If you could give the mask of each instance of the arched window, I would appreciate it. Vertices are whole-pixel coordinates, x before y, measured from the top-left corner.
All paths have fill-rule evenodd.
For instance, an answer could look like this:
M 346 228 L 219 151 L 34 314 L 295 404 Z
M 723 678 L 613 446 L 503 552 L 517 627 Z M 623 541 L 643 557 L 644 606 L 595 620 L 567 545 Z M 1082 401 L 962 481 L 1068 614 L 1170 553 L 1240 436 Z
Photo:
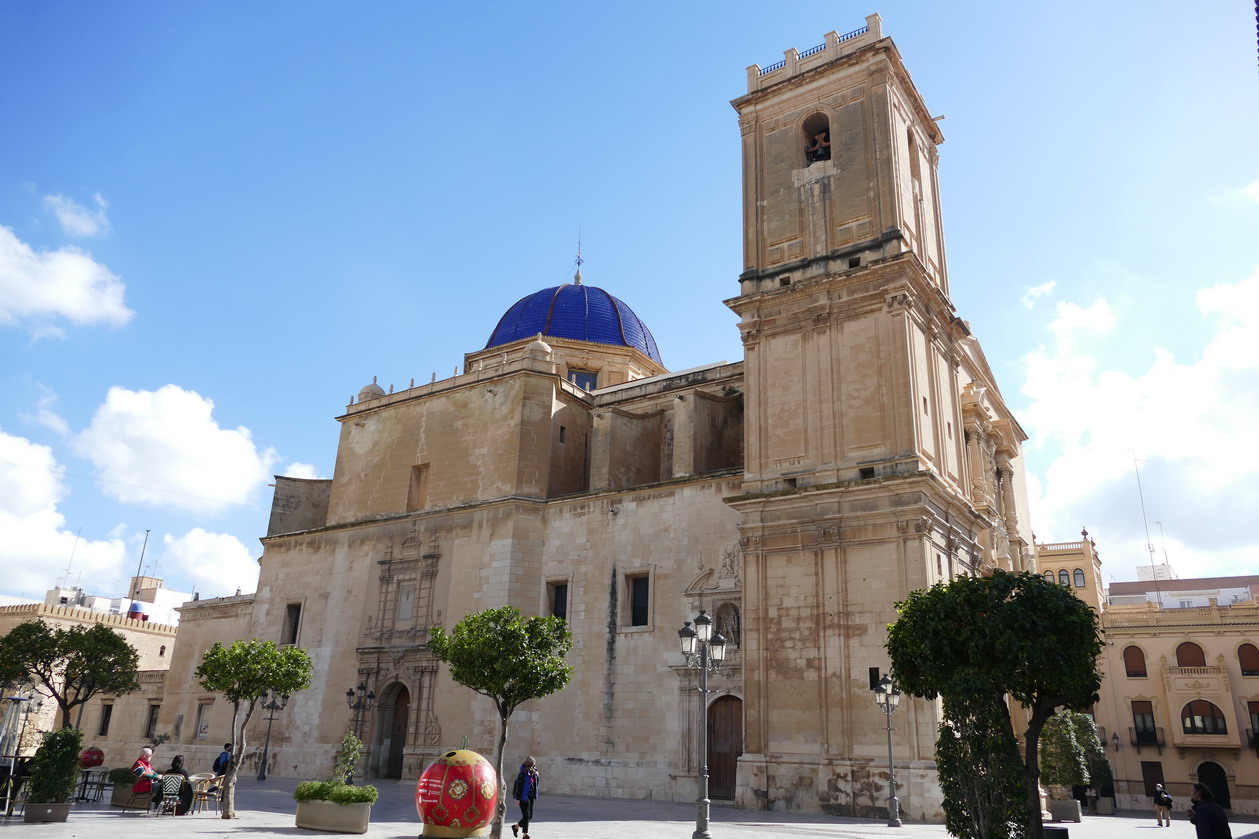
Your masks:
M 1070 579 L 1068 571 L 1065 568 L 1058 571 L 1058 581 L 1059 585 L 1066 587 L 1070 586 Z
M 1238 647 L 1238 656 L 1242 676 L 1259 676 L 1259 651 L 1254 644 L 1244 643 Z
M 1127 646 L 1123 652 L 1123 658 L 1127 677 L 1146 677 L 1147 673 L 1145 657 L 1143 652 L 1139 647 L 1133 646 Z
M 1184 642 L 1177 647 L 1176 651 L 1177 665 L 1180 667 L 1205 667 L 1206 663 L 1204 653 L 1200 646 L 1192 642 Z
M 166 649 L 166 645 L 162 645 L 159 650 L 159 657 L 164 657 Z
M 1222 710 L 1212 703 L 1205 700 L 1193 700 L 1184 707 L 1181 714 L 1183 729 L 1186 734 L 1227 734 L 1227 726 Z
M 1051 583 L 1055 583 L 1055 575 L 1053 571 L 1045 571 L 1043 575 L 1046 580 Z
M 824 114 L 817 113 L 812 115 L 805 119 L 802 127 L 805 141 L 805 154 L 806 166 L 818 161 L 831 159 L 831 149 L 829 125 L 829 118 Z
M 1085 587 L 1085 575 L 1083 569 L 1079 568 L 1075 568 L 1073 574 L 1075 588 L 1081 588 Z

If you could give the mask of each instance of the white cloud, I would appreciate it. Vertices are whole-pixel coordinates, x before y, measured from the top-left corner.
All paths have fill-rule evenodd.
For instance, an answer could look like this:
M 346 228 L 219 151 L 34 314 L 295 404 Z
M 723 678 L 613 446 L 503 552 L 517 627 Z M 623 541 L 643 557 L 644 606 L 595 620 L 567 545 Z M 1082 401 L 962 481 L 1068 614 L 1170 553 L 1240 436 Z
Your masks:
M 72 237 L 91 237 L 110 232 L 110 223 L 105 211 L 109 203 L 98 193 L 92 197 L 96 206 L 95 210 L 89 210 L 70 198 L 59 194 L 44 196 L 43 202 L 45 207 L 55 215 L 64 232 Z
M 207 532 L 201 528 L 194 528 L 179 538 L 167 534 L 163 539 L 164 555 L 160 562 L 165 574 L 173 573 L 190 585 L 203 597 L 231 596 L 238 589 L 246 593 L 256 591 L 259 572 L 259 566 L 253 553 L 234 535 Z
M 14 324 L 24 319 L 64 318 L 79 324 L 104 323 L 117 326 L 126 323 L 134 314 L 124 303 L 125 285 L 109 269 L 93 260 L 90 255 L 74 247 L 67 247 L 54 251 L 37 252 L 17 237 L 11 229 L 0 225 L 0 324 Z
M 1256 180 L 1244 187 L 1240 191 L 1241 195 L 1246 199 L 1254 203 L 1259 204 L 1259 180 Z
M 54 407 L 58 399 L 57 394 L 50 388 L 42 384 L 38 384 L 41 395 L 36 404 L 36 412 L 30 419 L 60 435 L 67 435 L 71 432 L 65 419 L 55 412 Z
M 222 510 L 222 503 L 249 504 L 256 490 L 269 483 L 278 455 L 271 448 L 259 453 L 247 428 L 221 429 L 212 416 L 213 402 L 193 392 L 168 384 L 156 391 L 133 391 L 118 387 L 111 388 L 88 428 L 76 437 L 75 450 L 98 466 L 103 491 L 125 502 L 174 507 L 204 513 Z
M 1124 329 L 1103 299 L 1086 308 L 1062 303 L 1050 328 L 1053 346 L 1042 346 L 1022 359 L 1028 376 L 1023 392 L 1033 399 L 1023 419 L 1031 438 L 1028 454 L 1048 462 L 1037 483 L 1028 484 L 1034 496 L 1034 524 L 1039 537 L 1052 541 L 1072 539 L 1086 524 L 1113 570 L 1150 562 L 1133 458 L 1138 462 L 1148 519 L 1162 521 L 1170 560 L 1182 577 L 1250 572 L 1259 553 L 1259 537 L 1249 525 L 1259 501 L 1259 464 L 1244 455 L 1259 424 L 1259 356 L 1253 352 L 1254 337 L 1259 331 L 1259 270 L 1245 280 L 1201 290 L 1197 299 L 1203 322 L 1214 329 L 1196 360 L 1184 362 L 1153 346 L 1146 370 L 1111 369 L 1088 351 L 1088 336 Z M 1127 326 L 1133 341 L 1149 340 L 1138 323 Z M 1160 560 L 1162 536 L 1151 526 Z
M 17 597 L 17 602 L 42 601 L 45 591 L 53 586 L 57 575 L 68 567 L 73 575 L 81 574 L 95 580 L 116 580 L 124 575 L 125 546 L 122 539 L 114 536 L 104 541 L 81 539 L 69 528 L 57 507 L 68 491 L 62 479 L 64 470 L 48 447 L 0 431 L 0 535 L 0 568 L 4 569 L 4 588 L 9 598 Z
M 1052 293 L 1056 285 L 1056 281 L 1050 281 L 1041 285 L 1029 288 L 1024 294 L 1022 298 L 1023 305 L 1029 310 L 1033 308 L 1039 298 L 1048 294 Z
M 298 462 L 293 462 L 281 473 L 283 476 L 288 477 L 304 479 L 319 479 L 319 475 L 317 469 L 314 465 Z

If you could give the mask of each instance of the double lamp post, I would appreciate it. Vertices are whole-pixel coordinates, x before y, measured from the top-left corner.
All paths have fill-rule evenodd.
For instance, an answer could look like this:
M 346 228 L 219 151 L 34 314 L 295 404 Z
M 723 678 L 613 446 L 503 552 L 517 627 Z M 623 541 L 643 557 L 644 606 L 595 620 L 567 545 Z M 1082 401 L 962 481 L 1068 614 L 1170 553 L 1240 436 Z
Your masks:
M 261 709 L 268 712 L 267 721 L 268 725 L 264 742 L 264 748 L 257 777 L 257 781 L 265 781 L 269 754 L 269 744 L 273 721 L 277 712 L 285 708 L 290 698 L 288 694 L 273 694 L 269 696 L 267 691 L 263 691 L 259 699 Z
M 698 733 L 699 739 L 698 751 L 700 768 L 698 786 L 696 830 L 692 833 L 692 839 L 711 839 L 708 828 L 710 803 L 708 783 L 707 738 L 707 675 L 710 670 L 716 672 L 725 655 L 726 640 L 720 633 L 712 634 L 712 618 L 707 615 L 705 610 L 701 610 L 694 620 L 694 629 L 691 621 L 684 622 L 683 628 L 678 631 L 681 647 L 687 666 L 699 669 L 699 692 L 700 696 Z

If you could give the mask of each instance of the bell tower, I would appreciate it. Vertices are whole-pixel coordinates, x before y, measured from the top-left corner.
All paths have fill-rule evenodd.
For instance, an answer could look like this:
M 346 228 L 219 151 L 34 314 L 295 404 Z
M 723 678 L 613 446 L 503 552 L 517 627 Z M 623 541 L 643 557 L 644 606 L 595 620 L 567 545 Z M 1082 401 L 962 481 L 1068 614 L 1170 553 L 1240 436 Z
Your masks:
M 819 47 L 785 52 L 782 62 L 748 68 L 748 92 L 732 103 L 739 115 L 743 154 L 744 265 L 738 295 L 725 303 L 739 315 L 745 354 L 745 464 L 742 495 L 726 500 L 738 513 L 744 565 L 744 756 L 740 758 L 738 787 L 750 807 L 797 797 L 806 789 L 820 797 L 814 806 L 841 815 L 877 815 L 886 805 L 885 720 L 870 691 L 890 667 L 883 645 L 898 600 L 940 581 L 997 567 L 1021 570 L 1031 565 L 1020 448 L 1024 435 L 1002 400 L 982 351 L 949 301 L 935 152 L 943 137 L 876 14 L 860 30 L 843 35 L 829 33 Z M 895 754 L 901 804 L 910 819 L 938 819 L 940 799 L 933 761 L 938 716 L 933 703 L 905 701 L 896 726 Z

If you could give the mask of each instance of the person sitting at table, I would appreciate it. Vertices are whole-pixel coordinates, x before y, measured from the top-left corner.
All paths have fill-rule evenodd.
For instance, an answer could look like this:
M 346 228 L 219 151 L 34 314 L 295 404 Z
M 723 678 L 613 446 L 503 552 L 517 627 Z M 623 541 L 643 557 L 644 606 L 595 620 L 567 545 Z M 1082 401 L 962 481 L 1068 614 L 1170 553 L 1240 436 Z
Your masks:
M 153 750 L 147 747 L 142 749 L 139 756 L 132 766 L 130 772 L 137 778 L 132 789 L 133 794 L 151 793 L 154 781 L 160 779 L 160 775 L 152 768 L 151 761 Z
M 190 812 L 194 793 L 189 774 L 185 769 L 184 755 L 176 755 L 172 760 L 170 768 L 164 772 L 163 776 L 175 775 L 182 776 L 183 780 L 179 790 L 179 803 L 175 811 L 175 815 L 182 815 Z M 158 786 L 154 793 L 154 804 L 159 806 L 163 793 L 162 787 Z

